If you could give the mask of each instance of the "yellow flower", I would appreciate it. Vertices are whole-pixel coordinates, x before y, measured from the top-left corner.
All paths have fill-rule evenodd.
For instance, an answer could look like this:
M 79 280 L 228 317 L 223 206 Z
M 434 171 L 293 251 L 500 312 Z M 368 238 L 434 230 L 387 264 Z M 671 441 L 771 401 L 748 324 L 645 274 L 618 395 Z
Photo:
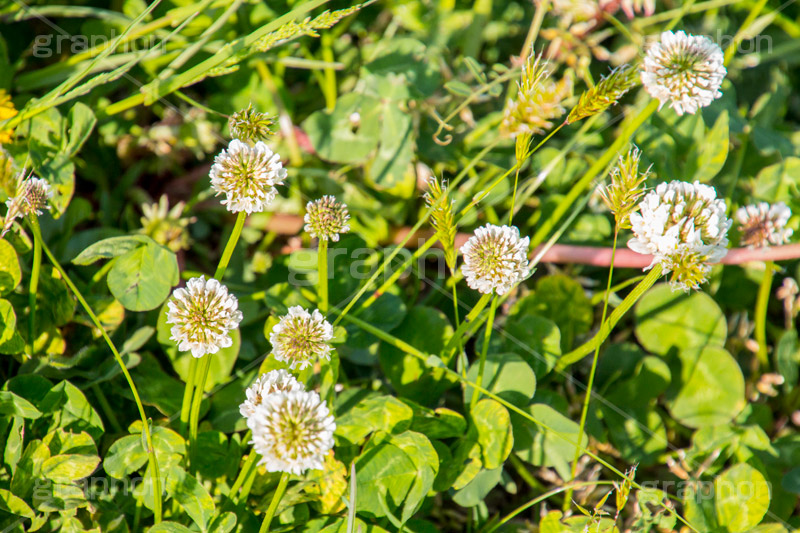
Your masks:
M 5 90 L 0 89 L 0 120 L 6 120 L 15 116 L 18 112 L 14 106 L 10 96 Z M 13 134 L 13 130 L 0 130 L 0 144 L 3 144 L 11 142 Z

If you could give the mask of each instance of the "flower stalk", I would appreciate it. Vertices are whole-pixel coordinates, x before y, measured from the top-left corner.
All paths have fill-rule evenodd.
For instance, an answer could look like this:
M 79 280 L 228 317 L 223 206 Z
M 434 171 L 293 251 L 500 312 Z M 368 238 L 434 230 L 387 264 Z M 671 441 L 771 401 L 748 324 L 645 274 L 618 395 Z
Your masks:
M 162 503 L 161 498 L 162 486 L 160 480 L 160 474 L 150 429 L 150 422 L 147 417 L 137 389 L 129 372 L 118 350 L 108 335 L 99 319 L 76 286 L 48 247 L 43 241 L 40 228 L 35 214 L 31 214 L 28 219 L 35 239 L 40 243 L 43 251 L 65 282 L 102 336 L 120 367 L 132 393 L 135 402 L 143 425 L 143 431 L 147 447 L 149 466 L 151 473 L 154 490 L 153 501 L 154 520 L 156 524 L 160 523 L 162 518 Z
M 191 372 L 186 387 L 190 390 L 194 389 L 194 393 L 188 393 L 192 399 L 189 418 L 189 427 L 190 445 L 192 449 L 197 436 L 200 409 L 210 366 L 210 355 L 206 354 L 199 362 L 199 364 L 193 365 L 195 372 Z M 239 239 L 248 213 L 243 210 L 237 213 L 237 218 L 231 234 L 224 249 L 213 278 L 220 281 L 224 276 L 236 245 Z M 184 412 L 182 407 L 182 421 Z M 184 398 L 188 395 L 185 391 Z
M 281 475 L 279 482 L 269 506 L 266 512 L 264 519 L 258 533 L 266 533 L 270 530 L 270 526 L 275 513 L 288 485 L 289 478 L 289 474 L 284 472 Z
M 612 330 L 621 319 L 626 314 L 648 289 L 652 287 L 661 276 L 663 271 L 659 262 L 651 268 L 648 273 L 614 311 L 602 325 L 594 337 L 582 345 L 561 357 L 556 366 L 556 371 L 562 371 L 567 367 L 579 361 L 594 350 L 596 346 L 601 345 L 610 334 Z
M 769 362 L 767 341 L 766 334 L 766 318 L 771 291 L 775 268 L 774 261 L 767 261 L 765 265 L 765 271 L 761 281 L 757 295 L 755 315 L 754 337 L 758 345 L 757 358 L 763 370 L 769 369 Z

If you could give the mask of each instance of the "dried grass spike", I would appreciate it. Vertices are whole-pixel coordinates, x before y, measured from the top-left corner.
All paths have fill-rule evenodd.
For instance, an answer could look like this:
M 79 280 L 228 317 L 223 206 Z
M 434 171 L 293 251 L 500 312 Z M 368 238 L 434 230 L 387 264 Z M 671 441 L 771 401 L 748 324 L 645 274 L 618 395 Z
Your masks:
M 604 111 L 609 107 L 616 104 L 620 98 L 638 83 L 638 77 L 636 69 L 632 68 L 628 65 L 624 65 L 613 70 L 596 85 L 582 94 L 577 104 L 568 115 L 567 122 L 569 124 Z
M 436 231 L 436 235 L 444 248 L 445 260 L 451 271 L 455 271 L 456 263 L 455 245 L 456 227 L 455 218 L 453 210 L 454 202 L 453 200 L 448 201 L 447 194 L 447 182 L 433 177 L 428 182 L 429 187 L 424 197 L 427 204 L 432 210 L 431 217 L 433 226 Z

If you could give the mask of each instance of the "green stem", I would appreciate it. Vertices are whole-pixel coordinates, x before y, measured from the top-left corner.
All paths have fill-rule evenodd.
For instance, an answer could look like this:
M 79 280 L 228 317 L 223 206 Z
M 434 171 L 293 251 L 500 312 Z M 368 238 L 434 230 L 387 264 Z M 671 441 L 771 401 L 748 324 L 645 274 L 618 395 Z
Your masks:
M 328 291 L 328 256 L 327 252 L 328 248 L 328 243 L 327 239 L 319 239 L 318 256 L 318 303 L 321 314 L 326 315 L 328 311 L 328 304 L 329 300 Z
M 471 332 L 477 322 L 477 318 L 486 306 L 491 300 L 491 294 L 484 294 L 476 304 L 458 327 L 446 346 L 442 352 L 449 358 L 449 354 L 458 346 L 462 345 L 463 337 Z
M 496 394 L 469 380 L 447 367 L 439 357 L 425 353 L 396 337 L 370 324 L 348 314 L 345 319 L 365 331 L 375 336 L 381 340 L 416 358 L 426 366 L 440 371 L 462 382 L 504 406 L 530 422 L 581 450 L 586 455 L 623 479 L 629 479 L 626 475 L 607 461 L 580 445 L 580 440 L 576 441 L 535 418 L 527 411 L 509 402 Z M 693 531 L 700 533 L 697 529 L 682 517 L 676 513 L 678 519 Z M 641 490 L 642 486 L 637 483 L 633 482 L 632 487 Z M 661 501 L 661 507 L 674 511 Z M 660 264 L 653 268 L 660 270 Z
M 43 251 L 86 312 L 112 352 L 115 359 L 119 365 L 132 393 L 143 424 L 143 430 L 148 450 L 148 456 L 153 479 L 154 492 L 153 497 L 153 505 L 154 519 L 156 524 L 160 523 L 162 515 L 161 486 L 159 470 L 148 419 L 145 413 L 138 391 L 128 370 L 119 352 L 103 327 L 100 321 L 76 286 L 42 239 L 41 233 L 38 222 L 34 215 L 29 218 L 30 223 L 34 236 L 41 244 Z
M 234 250 L 241 234 L 247 215 L 246 211 L 239 211 L 235 224 L 219 262 L 216 270 L 214 276 L 218 281 L 222 281 Z
M 40 238 L 34 235 L 33 260 L 32 264 L 29 294 L 29 318 L 28 339 L 30 347 L 29 354 L 32 358 L 34 354 L 34 345 L 36 338 L 36 298 L 38 290 L 42 253 L 42 244 Z
M 198 367 L 198 375 L 200 378 L 196 386 L 193 397 L 190 415 L 190 424 L 189 428 L 190 444 L 192 448 L 196 442 L 199 422 L 200 409 L 204 393 L 205 385 L 209 372 L 212 354 L 206 354 L 200 361 Z
M 193 396 L 197 375 L 198 358 L 191 357 L 188 380 L 185 385 L 180 415 L 179 432 L 184 436 L 188 426 L 189 418 L 191 407 L 191 401 Z
M 577 362 L 590 353 L 608 337 L 612 329 L 648 289 L 661 277 L 662 273 L 661 264 L 656 264 L 648 273 L 645 277 L 631 292 L 616 309 L 612 312 L 607 321 L 601 324 L 600 328 L 596 335 L 590 340 L 572 351 L 562 356 L 557 363 L 556 367 L 556 371 L 561 371 L 570 365 Z
M 190 449 L 193 449 L 196 440 L 199 421 L 199 414 L 210 366 L 211 354 L 206 354 L 199 363 L 193 361 L 194 373 L 190 367 L 190 379 L 184 392 L 184 401 L 181 412 L 181 422 L 184 423 L 186 414 L 185 403 L 188 394 L 191 398 L 191 406 L 189 410 L 189 427 Z M 214 279 L 222 281 L 233 253 L 241 234 L 247 215 L 246 211 L 239 211 L 236 221 L 222 254 L 214 275 Z
M 509 211 L 509 225 L 513 225 L 513 217 L 514 217 L 518 186 L 520 169 L 522 162 L 518 162 L 516 166 L 515 178 L 514 183 L 511 207 Z
M 629 122 L 623 126 L 622 130 L 616 138 L 613 144 L 606 150 L 602 156 L 595 161 L 578 182 L 573 185 L 569 191 L 562 199 L 556 207 L 554 211 L 538 228 L 531 240 L 531 248 L 535 248 L 543 242 L 549 233 L 561 219 L 595 178 L 611 161 L 634 134 L 639 127 L 657 110 L 659 103 L 657 99 L 652 99 L 648 105 L 644 108 Z
M 592 393 L 599 355 L 600 348 L 602 343 L 598 342 L 595 347 L 593 359 L 588 381 L 579 424 L 579 435 L 584 433 L 586 421 Z M 601 324 L 605 323 L 607 312 L 613 274 L 619 227 L 617 225 L 615 229 L 612 247 L 612 254 L 603 304 L 603 308 L 601 316 Z M 580 451 L 576 449 L 576 451 L 571 470 L 570 481 L 574 481 L 577 473 L 577 467 L 580 456 Z M 565 497 L 564 506 L 564 512 L 568 509 L 572 499 L 572 489 L 570 489 Z
M 499 298 L 496 294 L 492 299 L 485 329 L 484 340 L 480 356 L 478 373 L 476 379 L 476 384 L 480 387 L 483 381 L 483 376 L 485 369 L 485 364 L 487 356 L 493 328 L 495 316 Z M 480 395 L 479 395 L 477 391 L 473 391 L 470 402 L 470 412 L 474 409 Z
M 266 533 L 269 531 L 271 522 L 279 504 L 286 490 L 289 479 L 289 474 L 284 472 L 281 475 L 279 483 L 276 489 L 259 531 L 259 533 Z
M 765 265 L 765 271 L 760 284 L 756 302 L 754 335 L 758 346 L 757 357 L 763 371 L 769 367 L 766 333 L 766 318 L 771 291 L 774 273 L 774 261 L 767 261 Z

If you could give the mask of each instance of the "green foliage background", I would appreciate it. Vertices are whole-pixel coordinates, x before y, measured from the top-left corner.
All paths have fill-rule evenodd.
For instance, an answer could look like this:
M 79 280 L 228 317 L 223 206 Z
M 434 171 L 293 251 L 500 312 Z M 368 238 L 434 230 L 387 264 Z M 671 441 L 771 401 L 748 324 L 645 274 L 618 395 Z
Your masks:
M 449 193 L 459 209 L 481 199 L 458 223 L 463 233 L 485 223 L 504 223 L 512 206 L 520 230 L 539 244 L 560 230 L 558 243 L 610 247 L 614 221 L 592 194 L 594 164 L 601 180 L 626 128 L 651 100 L 639 87 L 604 113 L 562 129 L 522 167 L 516 206 L 512 205 L 513 177 L 499 179 L 516 164 L 514 144 L 499 128 L 507 99 L 514 97 L 527 37 L 538 12 L 544 16 L 535 51 L 561 41 L 552 76 L 571 78 L 576 90 L 563 104 L 568 111 L 583 90 L 622 62 L 635 61 L 646 41 L 671 23 L 691 33 L 742 41 L 728 66 L 722 97 L 697 114 L 680 117 L 665 106 L 631 135 L 653 173 L 647 185 L 674 179 L 712 183 L 731 209 L 756 201 L 781 202 L 800 209 L 799 71 L 800 9 L 773 1 L 657 2 L 655 16 L 629 18 L 611 8 L 594 20 L 580 20 L 561 7 L 547 12 L 528 1 L 392 0 L 372 3 L 324 26 L 321 10 L 353 7 L 344 2 L 207 0 L 203 2 L 122 0 L 113 2 L 9 3 L 0 8 L 0 84 L 20 112 L 0 125 L 13 139 L 2 147 L 19 168 L 28 167 L 55 187 L 51 211 L 40 218 L 42 237 L 87 299 L 133 377 L 145 406 L 164 489 L 164 522 L 154 526 L 148 452 L 133 397 L 99 330 L 81 309 L 63 276 L 45 260 L 39 275 L 35 338 L 29 334 L 33 234 L 25 224 L 0 240 L 0 451 L 0 526 L 5 531 L 256 531 L 278 483 L 278 474 L 258 473 L 243 502 L 230 492 L 249 449 L 238 407 L 257 373 L 281 366 L 269 356 L 268 333 L 290 305 L 315 306 L 316 253 L 308 234 L 279 232 L 280 214 L 302 215 L 306 201 L 331 193 L 350 207 L 352 232 L 331 245 L 331 304 L 341 310 L 377 270 L 381 276 L 358 297 L 350 314 L 387 337 L 346 320 L 337 325 L 336 447 L 325 468 L 293 479 L 272 526 L 283 531 L 587 531 L 668 531 L 680 528 L 675 511 L 698 531 L 778 533 L 800 528 L 800 387 L 796 313 L 774 295 L 784 278 L 798 278 L 797 260 L 781 262 L 765 308 L 756 306 L 765 263 L 716 267 L 702 293 L 674 293 L 663 283 L 647 291 L 602 349 L 585 432 L 577 422 L 589 372 L 588 359 L 560 366 L 560 358 L 588 341 L 599 325 L 606 269 L 576 264 L 541 267 L 499 311 L 481 382 L 492 394 L 469 409 L 481 340 L 466 343 L 467 362 L 448 360 L 458 322 L 450 296 L 454 279 L 439 261 L 414 261 L 399 280 L 380 268 L 399 228 L 420 224 L 428 212 L 421 195 L 429 175 L 462 180 Z M 234 221 L 210 190 L 207 168 L 228 139 L 226 116 L 249 106 L 277 116 L 277 133 L 269 142 L 283 157 L 290 176 L 271 212 L 250 216 L 224 279 L 245 314 L 232 346 L 213 356 L 196 453 L 187 469 L 189 451 L 176 423 L 191 358 L 171 342 L 163 305 L 173 288 L 192 276 L 213 272 Z M 633 494 L 614 525 L 614 499 L 602 500 L 621 478 L 584 454 L 572 502 L 563 496 L 578 444 L 623 472 L 637 465 Z M 164 195 L 186 207 L 143 223 L 141 206 Z M 611 307 L 618 306 L 640 273 L 623 268 L 614 272 Z M 758 314 L 765 316 L 769 360 L 760 363 L 752 348 L 752 328 Z M 461 321 L 479 299 L 458 282 Z M 11 173 L 1 170 L 2 201 L 12 194 Z M 308 377 L 312 387 L 333 388 L 318 370 Z M 398 339 L 430 358 L 414 356 Z

